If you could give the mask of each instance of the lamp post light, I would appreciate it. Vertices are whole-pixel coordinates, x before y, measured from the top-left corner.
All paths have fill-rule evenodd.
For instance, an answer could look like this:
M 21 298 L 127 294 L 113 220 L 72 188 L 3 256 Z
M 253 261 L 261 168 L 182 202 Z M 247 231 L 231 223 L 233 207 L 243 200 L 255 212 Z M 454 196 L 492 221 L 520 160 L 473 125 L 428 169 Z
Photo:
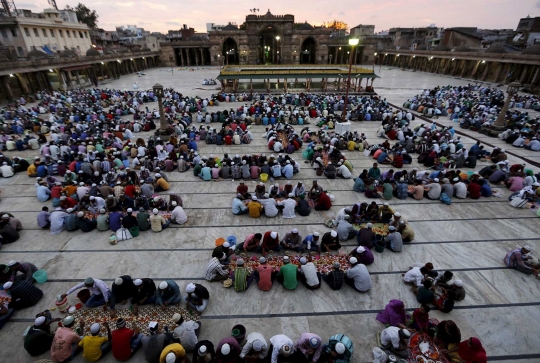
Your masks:
M 352 67 L 353 57 L 354 51 L 354 47 L 359 44 L 359 39 L 357 38 L 349 38 L 349 44 L 351 48 L 349 59 L 349 66 L 346 91 L 346 96 L 344 102 L 344 107 L 341 116 L 341 122 L 346 122 L 347 120 L 347 112 L 348 98 L 350 86 L 351 73 Z
M 507 97 L 504 105 L 495 122 L 494 126 L 498 128 L 504 128 L 505 124 L 505 118 L 507 111 L 508 111 L 510 102 L 513 96 L 518 92 L 521 87 L 522 86 L 520 82 L 516 81 L 509 83 L 507 90 Z
M 281 63 L 279 61 L 279 55 L 280 51 L 279 53 L 280 47 L 279 43 L 280 39 L 280 36 L 279 35 L 275 37 L 276 41 L 276 49 L 277 53 L 276 58 L 276 62 L 277 64 Z
M 160 135 L 164 135 L 162 136 L 168 135 L 167 128 L 168 130 L 168 124 L 165 119 L 164 113 L 163 112 L 163 108 L 162 99 L 164 95 L 164 89 L 162 85 L 158 83 L 157 83 L 153 86 L 153 90 L 154 94 L 158 99 L 158 106 L 160 117 L 160 123 L 159 130 L 156 132 Z

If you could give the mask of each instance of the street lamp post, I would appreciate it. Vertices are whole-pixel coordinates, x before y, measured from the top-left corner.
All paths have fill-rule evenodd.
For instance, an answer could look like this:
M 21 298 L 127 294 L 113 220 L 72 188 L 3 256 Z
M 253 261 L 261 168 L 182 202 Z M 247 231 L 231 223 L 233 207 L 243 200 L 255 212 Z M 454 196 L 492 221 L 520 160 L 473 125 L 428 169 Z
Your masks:
M 349 59 L 349 66 L 346 91 L 346 96 L 344 102 L 344 108 L 341 115 L 341 121 L 346 123 L 347 119 L 347 112 L 348 98 L 350 86 L 351 73 L 352 67 L 354 48 L 355 46 L 359 44 L 359 39 L 357 38 L 349 38 L 349 44 L 351 48 Z
M 157 83 L 153 86 L 153 90 L 154 94 L 158 99 L 158 106 L 160 117 L 160 124 L 158 132 L 159 135 L 164 135 L 162 136 L 168 135 L 168 123 L 166 122 L 164 114 L 163 109 L 162 99 L 164 95 L 163 87 L 161 84 Z
M 279 49 L 280 49 L 279 44 L 280 37 L 279 35 L 275 37 L 276 41 L 276 53 L 277 51 L 276 60 L 276 64 L 279 64 L 279 52 L 280 54 Z
M 516 81 L 509 83 L 507 90 L 507 97 L 505 103 L 496 120 L 494 126 L 498 128 L 504 128 L 505 124 L 505 117 L 508 110 L 511 99 L 519 90 L 520 87 L 522 86 L 520 82 Z

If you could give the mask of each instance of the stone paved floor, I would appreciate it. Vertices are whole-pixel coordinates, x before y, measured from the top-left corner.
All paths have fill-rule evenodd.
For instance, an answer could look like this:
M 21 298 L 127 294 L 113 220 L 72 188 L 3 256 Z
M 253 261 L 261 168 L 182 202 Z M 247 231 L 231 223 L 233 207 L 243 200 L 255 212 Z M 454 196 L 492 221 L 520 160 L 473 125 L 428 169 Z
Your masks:
M 416 238 L 401 254 L 375 253 L 376 262 L 368 268 L 372 275 L 373 289 L 365 294 L 359 294 L 346 287 L 335 293 L 325 284 L 317 291 L 308 291 L 301 286 L 292 293 L 277 285 L 269 292 L 262 292 L 254 286 L 246 292 L 239 294 L 218 284 L 203 281 L 203 273 L 216 238 L 234 235 L 241 239 L 249 233 L 277 230 L 282 235 L 296 226 L 303 235 L 314 231 L 327 232 L 323 222 L 334 215 L 339 209 L 367 198 L 352 191 L 352 180 L 330 180 L 316 177 L 312 170 L 304 168 L 293 178 L 308 183 L 315 178 L 338 198 L 330 212 L 313 211 L 309 217 L 298 217 L 294 220 L 240 217 L 231 214 L 230 205 L 237 181 L 201 182 L 190 173 L 169 172 L 171 191 L 182 194 L 189 220 L 186 226 L 168 229 L 159 234 L 144 232 L 137 238 L 112 246 L 107 243 L 108 234 L 95 231 L 87 234 L 78 231 L 51 236 L 37 228 L 35 218 L 42 205 L 36 201 L 32 180 L 23 175 L 0 180 L 1 195 L 0 210 L 9 210 L 22 220 L 24 229 L 18 242 L 4 246 L 0 252 L 1 263 L 13 259 L 32 262 L 48 271 L 50 282 L 40 286 L 46 294 L 37 306 L 19 312 L 0 332 L 1 355 L 11 362 L 34 362 L 22 348 L 22 333 L 37 312 L 53 306 L 55 296 L 89 276 L 112 282 L 117 275 L 128 274 L 134 277 L 152 277 L 157 283 L 165 278 L 176 279 L 183 290 L 191 280 L 204 284 L 211 293 L 210 304 L 202 317 L 204 324 L 200 338 L 209 339 L 215 343 L 229 334 L 233 324 L 243 323 L 249 331 L 262 331 L 267 338 L 282 332 L 295 340 L 303 331 L 318 333 L 324 340 L 334 333 L 345 333 L 352 337 L 354 344 L 354 362 L 371 362 L 375 336 L 383 327 L 374 317 L 391 298 L 400 298 L 409 309 L 418 306 L 410 290 L 401 282 L 400 275 L 413 261 L 432 262 L 439 270 L 449 269 L 466 284 L 467 296 L 450 315 L 432 311 L 431 317 L 454 320 L 460 328 L 464 339 L 473 336 L 480 337 L 490 358 L 506 362 L 538 362 L 540 358 L 539 340 L 536 327 L 540 320 L 540 281 L 505 268 L 501 260 L 507 251 L 522 244 L 529 244 L 538 251 L 540 221 L 532 211 L 512 209 L 506 199 L 509 192 L 502 188 L 503 198 L 483 198 L 479 200 L 455 200 L 450 207 L 435 201 L 391 200 L 390 205 L 402 214 L 416 232 Z M 377 92 L 398 106 L 421 89 L 441 84 L 466 84 L 467 81 L 435 75 L 407 72 L 396 69 L 381 69 Z M 217 70 L 177 71 L 172 75 L 164 69 L 155 69 L 143 77 L 126 76 L 105 86 L 130 90 L 136 80 L 142 89 L 157 83 L 178 89 L 189 95 L 208 96 L 214 91 L 199 85 L 202 79 L 217 76 Z M 229 153 L 267 153 L 262 137 L 263 127 L 252 128 L 256 140 L 250 145 L 228 147 L 200 144 L 199 149 L 202 155 Z M 356 175 L 374 162 L 360 153 L 345 151 L 354 166 Z M 374 141 L 378 123 L 363 122 L 353 126 Z M 144 362 L 143 354 L 139 351 L 131 361 Z M 471 138 L 463 137 L 467 148 L 475 142 Z M 355 243 L 351 240 L 344 248 L 349 252 Z M 521 149 L 510 160 L 518 163 Z M 110 354 L 103 361 L 115 361 Z M 234 107 L 239 104 L 227 104 L 219 107 Z M 479 161 L 477 171 L 486 164 Z M 252 191 L 256 183 L 248 182 Z M 298 151 L 293 157 L 300 159 Z

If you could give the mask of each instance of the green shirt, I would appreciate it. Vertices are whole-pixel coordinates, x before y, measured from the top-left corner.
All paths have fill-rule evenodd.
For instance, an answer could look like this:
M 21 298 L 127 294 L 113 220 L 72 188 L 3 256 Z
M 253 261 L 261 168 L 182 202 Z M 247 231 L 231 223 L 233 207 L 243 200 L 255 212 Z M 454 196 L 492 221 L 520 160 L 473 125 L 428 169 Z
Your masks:
M 431 290 L 427 289 L 423 286 L 421 286 L 418 291 L 417 298 L 418 302 L 422 304 L 425 304 L 432 303 L 435 297 L 433 292 Z
M 392 199 L 393 195 L 393 188 L 391 184 L 389 183 L 384 183 L 383 186 L 383 198 L 387 200 L 388 200 Z
M 234 288 L 237 292 L 241 292 L 246 290 L 247 286 L 247 282 L 248 272 L 246 268 L 239 268 L 237 267 L 234 272 Z
M 297 275 L 298 271 L 296 266 L 294 264 L 288 263 L 290 264 L 283 265 L 280 269 L 278 275 L 279 276 L 283 276 L 284 281 L 283 284 L 285 289 L 292 290 L 296 289 L 298 285 Z

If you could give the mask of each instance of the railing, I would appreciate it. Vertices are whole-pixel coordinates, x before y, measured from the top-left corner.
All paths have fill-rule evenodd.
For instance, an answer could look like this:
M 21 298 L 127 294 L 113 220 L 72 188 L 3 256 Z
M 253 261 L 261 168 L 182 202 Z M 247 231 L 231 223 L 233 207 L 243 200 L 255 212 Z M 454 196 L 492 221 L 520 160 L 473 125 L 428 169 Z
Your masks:
M 156 51 L 154 52 L 149 52 L 125 53 L 108 55 L 98 56 L 83 56 L 76 58 L 60 58 L 40 59 L 28 60 L 24 61 L 6 62 L 0 63 L 0 70 L 16 69 L 47 66 L 51 68 L 57 68 L 61 67 L 82 65 L 103 62 L 107 62 L 126 59 L 158 56 L 160 53 Z
M 376 51 L 380 54 L 394 54 L 407 55 L 419 57 L 450 58 L 475 58 L 479 60 L 517 60 L 538 61 L 540 64 L 540 57 L 536 55 L 517 53 L 491 53 L 471 51 L 470 52 L 435 51 L 431 50 L 422 51 L 401 50 L 386 50 Z

